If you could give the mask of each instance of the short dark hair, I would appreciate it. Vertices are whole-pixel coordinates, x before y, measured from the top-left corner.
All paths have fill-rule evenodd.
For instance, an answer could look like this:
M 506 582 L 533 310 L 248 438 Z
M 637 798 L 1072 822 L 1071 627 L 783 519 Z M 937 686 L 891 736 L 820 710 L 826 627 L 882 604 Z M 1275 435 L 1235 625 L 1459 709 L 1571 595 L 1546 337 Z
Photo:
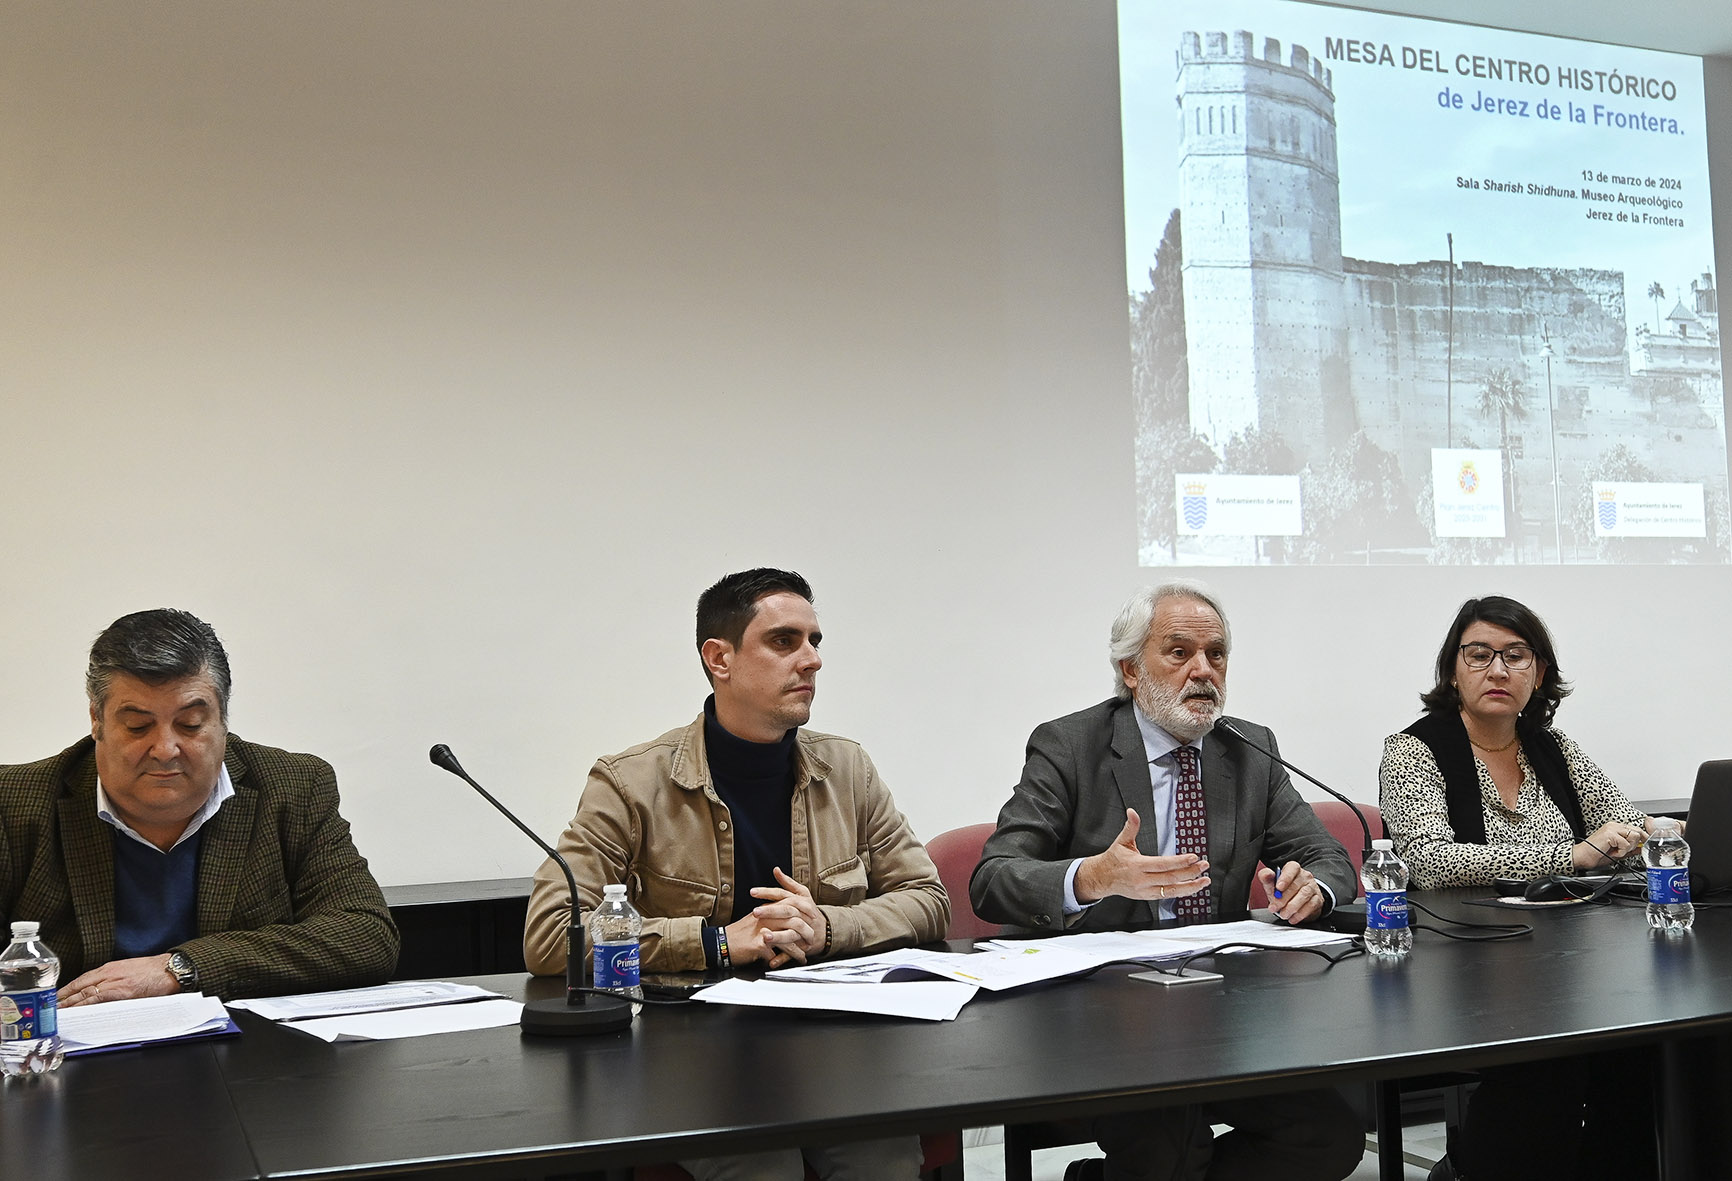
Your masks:
M 91 648 L 86 680 L 87 693 L 99 716 L 103 712 L 114 674 L 123 673 L 154 686 L 197 675 L 208 675 L 217 693 L 220 717 L 226 722 L 231 680 L 227 654 L 211 626 L 187 612 L 167 607 L 128 614 L 115 621 L 97 637 Z
M 1453 682 L 1462 633 L 1474 622 L 1484 622 L 1505 628 L 1519 636 L 1545 665 L 1544 675 L 1521 714 L 1521 720 L 1542 727 L 1550 725 L 1563 698 L 1572 692 L 1571 686 L 1563 680 L 1549 631 L 1537 614 L 1523 604 L 1507 597 L 1494 595 L 1468 600 L 1462 604 L 1438 654 L 1436 666 L 1436 685 L 1421 696 L 1427 713 L 1459 710 L 1463 701 Z
M 757 602 L 767 595 L 782 592 L 797 594 L 809 602 L 815 602 L 809 583 L 799 573 L 772 568 L 756 568 L 725 576 L 703 592 L 698 601 L 696 616 L 696 643 L 700 653 L 706 641 L 713 638 L 723 640 L 737 648 L 743 640 L 746 629 L 757 611 Z

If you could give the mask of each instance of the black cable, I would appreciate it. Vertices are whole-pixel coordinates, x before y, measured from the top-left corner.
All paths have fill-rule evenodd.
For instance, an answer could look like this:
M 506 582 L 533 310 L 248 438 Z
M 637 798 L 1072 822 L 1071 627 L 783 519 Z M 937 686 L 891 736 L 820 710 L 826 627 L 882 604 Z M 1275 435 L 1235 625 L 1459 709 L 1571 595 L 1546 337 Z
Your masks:
M 1318 956 L 1326 961 L 1330 968 L 1346 959 L 1365 954 L 1365 949 L 1361 940 L 1355 939 L 1343 950 L 1337 954 L 1331 954 L 1325 947 L 1309 946 L 1296 947 L 1292 946 L 1268 945 L 1252 942 L 1235 942 L 1223 944 L 1188 955 L 1179 961 L 1175 974 L 1183 974 L 1183 970 L 1194 960 L 1228 948 L 1273 951 L 1295 951 Z
M 1636 874 L 1636 881 L 1624 880 L 1621 875 L 1614 874 L 1595 886 L 1580 879 L 1559 875 L 1549 875 L 1535 880 L 1552 882 L 1575 900 L 1586 902 L 1618 902 L 1630 905 L 1647 905 L 1648 899 L 1645 875 Z M 1724 890 L 1709 890 L 1701 900 L 1693 900 L 1692 905 L 1698 908 L 1722 908 L 1732 904 L 1724 900 L 1716 902 L 1707 900 L 1714 895 L 1724 893 Z
M 1457 933 L 1426 925 L 1413 924 L 1413 930 L 1423 930 L 1459 941 L 1493 941 L 1518 937 L 1532 934 L 1533 928 L 1527 923 L 1502 924 L 1494 923 L 1471 923 L 1446 918 L 1430 910 L 1413 899 L 1410 894 L 1408 901 L 1408 906 L 1432 918 L 1476 934 Z
M 1219 950 L 1230 948 L 1271 951 L 1296 951 L 1316 955 L 1326 960 L 1331 967 L 1342 960 L 1363 953 L 1363 947 L 1354 945 L 1337 955 L 1331 955 L 1321 947 L 1299 947 L 1243 942 L 1232 942 L 1204 948 L 1180 957 L 1176 962 L 1170 958 L 1125 957 L 1103 962 L 1084 971 L 1060 978 L 1067 980 L 1086 979 L 1108 966 L 1131 966 L 1154 969 L 1174 975 L 1182 976 L 1189 965 L 1195 960 L 1212 956 Z
M 1628 906 L 1647 906 L 1648 900 L 1645 876 L 1638 881 L 1618 884 L 1605 900 Z M 1732 908 L 1732 900 L 1723 897 L 1731 887 L 1709 889 L 1701 899 L 1692 899 L 1691 904 L 1695 910 Z M 1717 901 L 1711 901 L 1717 894 L 1723 896 Z
M 1087 979 L 1109 966 L 1133 966 L 1145 968 L 1160 968 L 1161 961 L 1144 958 L 1120 958 L 1099 963 L 1079 972 L 1036 982 L 1042 984 L 1060 981 L 1070 981 Z
M 678 1005 L 690 1003 L 692 998 L 689 994 L 675 998 L 653 997 L 647 994 L 649 989 L 660 986 L 640 986 L 646 991 L 643 997 L 630 997 L 614 990 L 586 986 L 578 987 L 575 991 L 592 995 L 618 998 L 644 1004 Z
M 1271 945 L 1251 942 L 1231 942 L 1201 949 L 1180 957 L 1176 962 L 1170 959 L 1160 960 L 1126 958 L 1109 961 L 1110 964 L 1132 965 L 1150 967 L 1181 977 L 1194 960 L 1214 956 L 1217 952 L 1230 948 L 1270 951 L 1292 951 L 1315 955 L 1325 960 L 1331 967 L 1345 959 L 1364 954 L 1364 947 L 1355 940 L 1343 951 L 1332 955 L 1323 947 Z M 1101 964 L 1084 975 L 1090 975 L 1109 964 Z
M 1605 898 L 1620 884 L 1620 874 L 1614 873 L 1606 876 L 1605 881 L 1593 883 L 1562 875 L 1549 875 L 1535 880 L 1550 883 L 1575 900 L 1592 903 L 1600 901 Z
M 1647 904 L 1645 886 L 1640 894 L 1624 893 L 1615 890 L 1602 900 L 1605 903 L 1628 907 L 1640 906 L 1645 908 Z M 1694 903 L 1699 907 L 1706 904 L 1700 903 Z
M 1424 924 L 1414 923 L 1411 928 L 1416 931 L 1421 930 L 1436 934 L 1452 940 L 1470 942 L 1485 942 L 1516 938 L 1532 933 L 1532 927 L 1526 924 L 1514 924 L 1500 930 L 1492 930 L 1500 925 L 1456 924 L 1474 933 L 1454 932 Z M 1442 920 L 1450 923 L 1454 920 Z

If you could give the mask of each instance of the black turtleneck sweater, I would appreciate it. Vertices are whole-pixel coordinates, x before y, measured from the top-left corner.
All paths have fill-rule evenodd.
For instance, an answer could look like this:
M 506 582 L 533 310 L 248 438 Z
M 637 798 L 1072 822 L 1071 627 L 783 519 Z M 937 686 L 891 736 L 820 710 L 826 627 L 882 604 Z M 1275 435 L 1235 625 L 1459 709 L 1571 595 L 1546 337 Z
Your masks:
M 778 866 L 790 873 L 791 849 L 791 805 L 794 774 L 794 747 L 798 728 L 790 729 L 779 742 L 759 743 L 733 736 L 717 721 L 713 695 L 705 702 L 705 744 L 714 790 L 730 811 L 733 828 L 734 864 L 732 921 L 737 921 L 759 903 L 750 893 L 753 888 L 777 886 L 771 869 Z

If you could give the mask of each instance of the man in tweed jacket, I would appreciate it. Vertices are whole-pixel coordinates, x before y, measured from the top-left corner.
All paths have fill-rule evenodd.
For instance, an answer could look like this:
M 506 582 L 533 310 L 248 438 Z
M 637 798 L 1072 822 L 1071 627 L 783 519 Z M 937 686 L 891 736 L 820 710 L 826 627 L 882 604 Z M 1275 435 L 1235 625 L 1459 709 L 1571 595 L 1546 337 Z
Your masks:
M 39 920 L 43 938 L 62 960 L 60 1004 L 72 1005 L 194 990 L 227 998 L 367 985 L 387 979 L 395 966 L 399 940 L 382 895 L 339 812 L 335 774 L 324 760 L 249 743 L 227 733 L 229 672 L 226 654 L 210 626 L 184 612 L 165 609 L 127 615 L 102 633 L 93 645 L 87 679 L 93 733 L 60 754 L 32 764 L 0 767 L 0 922 Z

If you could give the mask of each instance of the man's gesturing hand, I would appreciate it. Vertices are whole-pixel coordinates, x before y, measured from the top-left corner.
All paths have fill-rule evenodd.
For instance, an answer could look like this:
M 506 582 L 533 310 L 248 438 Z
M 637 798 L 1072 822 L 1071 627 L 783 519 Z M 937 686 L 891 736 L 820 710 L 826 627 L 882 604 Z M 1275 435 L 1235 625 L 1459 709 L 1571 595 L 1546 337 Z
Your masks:
M 1136 842 L 1141 820 L 1134 809 L 1127 809 L 1125 825 L 1109 847 L 1101 853 L 1083 860 L 1074 878 L 1074 891 L 1078 902 L 1091 902 L 1113 895 L 1146 900 L 1168 900 L 1195 894 L 1209 886 L 1208 863 L 1191 853 L 1167 857 L 1148 857 L 1137 850 Z

